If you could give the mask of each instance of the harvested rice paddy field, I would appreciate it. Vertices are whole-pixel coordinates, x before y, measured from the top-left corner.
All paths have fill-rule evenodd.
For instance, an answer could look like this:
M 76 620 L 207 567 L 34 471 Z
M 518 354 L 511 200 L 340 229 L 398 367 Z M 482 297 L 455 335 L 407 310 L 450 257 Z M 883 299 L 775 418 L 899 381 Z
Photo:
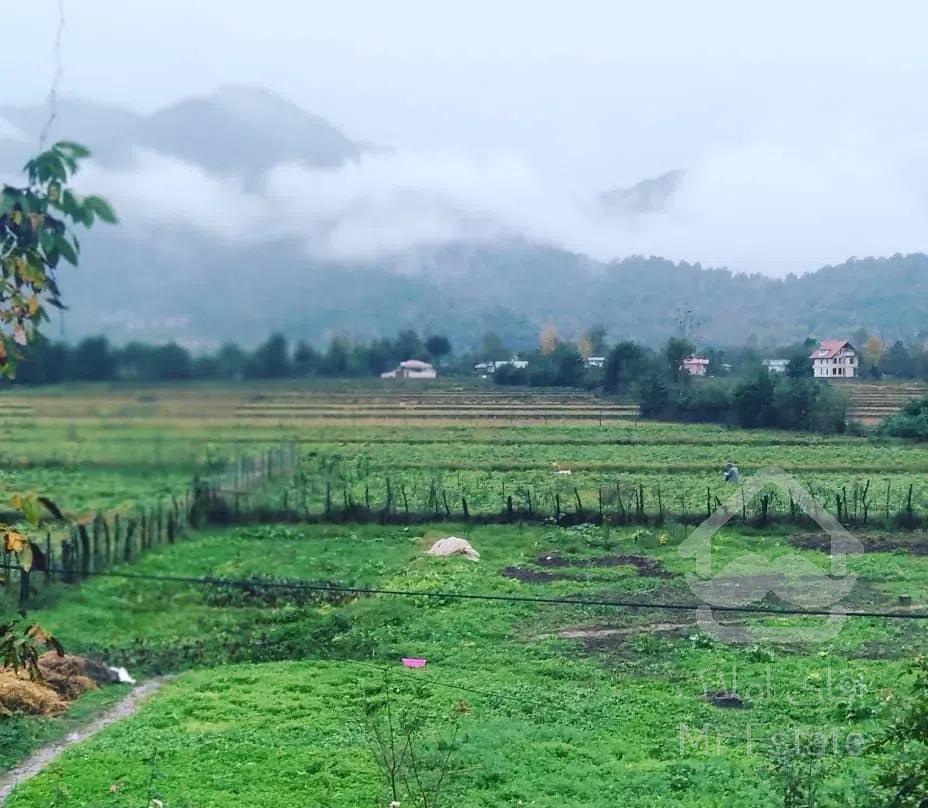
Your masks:
M 229 387 L 85 388 L 0 394 L 4 502 L 14 490 L 50 495 L 71 516 L 171 494 L 243 454 L 293 441 L 299 454 L 299 468 L 261 492 L 262 499 L 323 520 L 328 496 L 333 518 L 345 502 L 380 513 L 391 496 L 390 523 L 252 524 L 206 527 L 76 583 L 36 580 L 29 615 L 60 639 L 68 652 L 126 667 L 138 678 L 176 674 L 139 712 L 75 746 L 7 798 L 7 806 L 274 806 L 280 808 L 410 805 L 501 806 L 776 806 L 792 786 L 815 787 L 818 805 L 886 805 L 875 779 L 895 753 L 871 747 L 911 696 L 913 659 L 928 651 L 926 622 L 913 617 L 928 611 L 928 535 L 895 526 L 908 504 L 917 516 L 928 508 L 928 452 L 910 444 L 638 421 L 629 407 L 574 393 L 500 393 L 497 388 L 266 385 Z M 771 465 L 790 471 L 828 506 L 846 490 L 845 509 L 866 552 L 846 560 L 855 579 L 840 601 L 852 613 L 827 637 L 812 635 L 828 618 L 781 613 L 812 607 L 833 570 L 828 537 L 807 526 L 736 521 L 712 539 L 711 575 L 731 603 L 782 612 L 724 612 L 718 622 L 754 633 L 747 642 L 728 643 L 699 627 L 700 592 L 688 583 L 696 563 L 683 544 L 710 497 L 730 495 L 719 469 L 730 458 L 746 478 Z M 37 745 L 125 691 L 122 686 L 84 696 L 63 719 L 0 718 L 0 766 L 9 767 Z M 431 557 L 424 551 L 449 534 L 468 538 L 481 559 Z M 643 518 L 634 524 L 585 524 L 631 506 L 634 490 L 644 491 Z M 376 760 L 392 747 L 396 771 L 396 792 Z M 539 513 L 559 500 L 568 519 L 544 524 Z M 517 508 L 512 524 L 477 523 L 503 513 L 509 496 Z M 402 490 L 412 513 L 442 520 L 403 525 Z M 405 668 L 402 659 L 427 659 L 425 667 Z M 523 520 L 529 499 L 538 519 Z M 474 521 L 462 522 L 462 497 Z

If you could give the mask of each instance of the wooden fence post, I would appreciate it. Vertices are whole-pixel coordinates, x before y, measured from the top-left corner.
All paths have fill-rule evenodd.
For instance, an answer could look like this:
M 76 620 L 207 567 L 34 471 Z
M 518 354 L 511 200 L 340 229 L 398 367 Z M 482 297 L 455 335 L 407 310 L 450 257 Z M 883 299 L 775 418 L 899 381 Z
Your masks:
M 101 514 L 102 527 L 103 531 L 104 543 L 103 551 L 104 553 L 104 567 L 108 567 L 112 562 L 112 545 L 110 528 L 105 515 Z
M 28 606 L 30 590 L 30 571 L 22 568 L 19 569 L 19 584 L 20 582 L 18 602 L 20 610 L 25 610 Z
M 92 567 L 95 572 L 102 567 L 100 556 L 100 531 L 99 522 L 101 517 L 98 512 L 94 517 L 92 524 L 91 537 L 91 545 Z
M 51 534 L 49 530 L 46 531 L 45 548 L 46 561 L 45 582 L 47 586 L 53 579 L 54 561 L 52 547 Z
M 127 522 L 125 532 L 124 543 L 123 560 L 128 563 L 132 558 L 132 538 L 136 525 L 135 521 L 130 518 Z

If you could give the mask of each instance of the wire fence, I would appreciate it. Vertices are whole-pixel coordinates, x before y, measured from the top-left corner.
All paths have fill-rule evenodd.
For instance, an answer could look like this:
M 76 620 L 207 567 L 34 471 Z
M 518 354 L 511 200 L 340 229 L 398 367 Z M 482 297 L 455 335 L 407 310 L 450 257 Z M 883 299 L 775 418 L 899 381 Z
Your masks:
M 147 550 L 177 541 L 187 535 L 189 529 L 216 519 L 217 502 L 229 509 L 229 518 L 236 518 L 243 499 L 277 477 L 293 473 L 296 454 L 293 444 L 289 444 L 254 454 L 241 456 L 212 475 L 194 479 L 189 487 L 168 499 L 105 513 L 101 512 L 71 520 L 62 518 L 46 528 L 43 537 L 31 536 L 31 565 L 22 566 L 17 555 L 3 548 L 0 561 L 16 591 L 19 609 L 27 608 L 37 576 L 47 585 L 57 582 L 74 583 L 107 570 L 120 563 L 132 562 Z
M 753 526 L 790 525 L 817 529 L 817 524 L 794 496 L 771 485 L 750 498 L 744 495 L 737 507 L 731 508 L 729 497 L 739 489 L 706 487 L 704 492 L 656 483 L 620 481 L 610 484 L 571 483 L 569 475 L 554 483 L 538 485 L 515 484 L 504 490 L 490 491 L 486 485 L 471 489 L 443 474 L 402 474 L 384 475 L 361 468 L 362 463 L 346 464 L 335 458 L 318 458 L 314 469 L 299 468 L 279 485 L 245 493 L 237 499 L 215 504 L 214 512 L 237 522 L 270 522 L 415 524 L 441 521 L 485 524 L 532 523 L 658 526 L 669 523 L 698 524 L 722 510 L 727 521 Z M 866 479 L 834 487 L 803 481 L 803 488 L 825 509 L 847 528 L 928 529 L 928 505 L 911 479 L 903 481 Z

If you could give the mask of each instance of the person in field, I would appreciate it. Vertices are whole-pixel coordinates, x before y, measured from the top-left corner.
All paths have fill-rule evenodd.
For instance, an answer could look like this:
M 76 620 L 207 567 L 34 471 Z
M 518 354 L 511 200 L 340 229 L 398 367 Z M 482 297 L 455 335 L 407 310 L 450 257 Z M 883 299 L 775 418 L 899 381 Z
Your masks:
M 725 481 L 731 484 L 737 484 L 740 480 L 740 474 L 738 468 L 730 461 L 726 461 L 723 474 Z

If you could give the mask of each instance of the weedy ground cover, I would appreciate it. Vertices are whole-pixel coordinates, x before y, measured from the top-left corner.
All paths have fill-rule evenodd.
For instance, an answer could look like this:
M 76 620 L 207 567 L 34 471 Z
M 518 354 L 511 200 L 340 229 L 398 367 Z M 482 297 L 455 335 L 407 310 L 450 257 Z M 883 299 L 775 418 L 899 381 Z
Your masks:
M 924 632 L 903 621 L 855 619 L 823 647 L 743 647 L 714 643 L 694 627 L 692 614 L 659 609 L 454 599 L 453 593 L 634 600 L 647 604 L 693 601 L 682 576 L 688 564 L 676 551 L 685 531 L 671 527 L 664 533 L 582 526 L 567 529 L 487 525 L 468 532 L 482 560 L 425 558 L 423 547 L 449 529 L 367 526 L 259 526 L 207 532 L 191 541 L 151 552 L 128 570 L 135 574 L 312 581 L 416 593 L 307 599 L 297 590 L 231 592 L 223 587 L 143 579 L 99 578 L 74 589 L 54 588 L 36 615 L 72 650 L 106 656 L 143 672 L 190 670 L 136 717 L 79 746 L 10 801 L 13 806 L 45 805 L 62 783 L 74 804 L 135 804 L 154 770 L 159 797 L 168 805 L 221 806 L 233 799 L 252 805 L 374 805 L 385 788 L 374 761 L 366 711 L 389 695 L 397 714 L 414 714 L 436 745 L 460 722 L 448 794 L 456 805 L 477 806 L 500 801 L 540 805 L 579 804 L 775 805 L 780 797 L 770 752 L 796 734 L 829 739 L 822 790 L 835 806 L 863 793 L 876 761 L 857 747 L 878 732 L 893 694 L 905 683 L 905 661 L 926 648 Z M 891 608 L 904 588 L 923 609 L 928 558 L 898 552 L 870 554 L 851 562 L 862 578 L 847 602 L 849 607 Z M 794 547 L 790 535 L 727 531 L 718 542 L 719 566 L 750 550 L 772 559 L 789 548 L 824 569 L 828 558 L 820 551 Z M 422 672 L 402 668 L 403 656 L 424 656 L 430 662 Z M 752 621 L 788 625 L 799 618 L 755 616 Z M 738 707 L 727 706 L 720 694 L 738 696 Z

